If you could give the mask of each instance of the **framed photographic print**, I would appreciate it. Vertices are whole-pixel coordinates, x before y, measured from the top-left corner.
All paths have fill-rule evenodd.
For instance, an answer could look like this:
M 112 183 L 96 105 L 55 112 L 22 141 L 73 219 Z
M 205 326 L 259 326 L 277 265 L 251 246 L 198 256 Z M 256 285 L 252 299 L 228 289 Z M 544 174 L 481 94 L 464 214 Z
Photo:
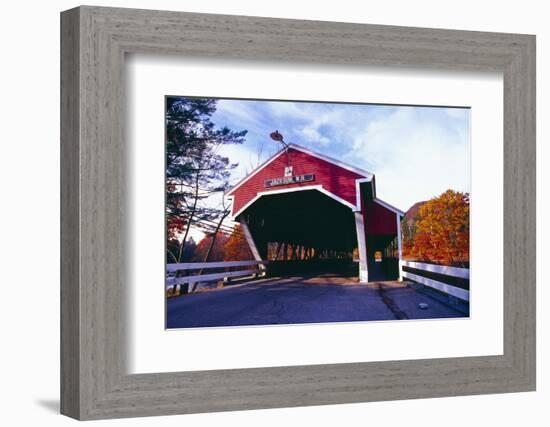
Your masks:
M 61 14 L 62 215 L 61 404 L 63 413 L 78 420 L 266 408 L 535 390 L 535 36 L 80 6 Z
M 166 188 L 167 328 L 205 327 L 469 317 L 469 112 L 469 108 L 432 107 L 233 99 L 172 96 L 166 97 Z M 293 143 L 277 130 L 268 133 L 270 124 L 285 126 Z M 395 200 L 399 206 L 409 206 L 406 213 L 379 197 L 383 193 Z M 418 293 L 408 278 L 435 294 Z M 377 190 L 386 176 L 393 183 Z M 368 169 L 380 171 L 378 182 Z M 405 184 L 412 175 L 415 185 Z

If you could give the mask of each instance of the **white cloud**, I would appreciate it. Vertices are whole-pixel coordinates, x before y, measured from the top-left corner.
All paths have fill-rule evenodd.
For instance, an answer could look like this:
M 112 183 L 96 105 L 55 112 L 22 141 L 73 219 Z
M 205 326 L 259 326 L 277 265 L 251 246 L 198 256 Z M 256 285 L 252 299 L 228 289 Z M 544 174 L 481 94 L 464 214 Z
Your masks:
M 271 102 L 267 103 L 269 110 L 273 116 L 278 118 L 285 117 L 296 119 L 302 119 L 307 120 L 311 118 L 305 110 L 305 104 L 301 104 L 293 102 Z
M 312 126 L 303 126 L 305 127 L 300 127 L 295 130 L 298 135 L 304 140 L 299 142 L 307 142 L 324 146 L 330 143 L 330 139 L 322 135 L 316 127 Z
M 372 121 L 364 128 L 355 130 L 353 138 L 353 148 L 347 159 L 361 166 L 368 164 L 376 175 L 377 195 L 388 202 L 404 210 L 408 209 L 413 203 L 435 197 L 449 188 L 460 191 L 470 191 L 470 166 L 468 134 L 461 125 L 449 126 L 449 122 L 441 119 L 441 115 L 424 114 L 419 109 L 402 107 L 391 114 Z
M 465 120 L 468 118 L 469 114 L 469 109 L 463 108 L 447 108 L 443 110 L 445 111 L 445 113 L 450 117 L 454 119 L 460 119 Z
M 233 123 L 239 123 L 238 130 L 245 125 L 252 123 L 257 123 L 261 118 L 258 112 L 254 107 L 254 104 L 249 102 L 236 100 L 225 100 L 223 99 L 218 101 L 217 106 L 217 111 L 223 111 L 225 118 L 230 120 L 230 123 L 215 123 L 220 126 L 226 125 L 237 130 L 237 126 L 236 128 Z M 219 117 L 219 112 L 214 117 Z

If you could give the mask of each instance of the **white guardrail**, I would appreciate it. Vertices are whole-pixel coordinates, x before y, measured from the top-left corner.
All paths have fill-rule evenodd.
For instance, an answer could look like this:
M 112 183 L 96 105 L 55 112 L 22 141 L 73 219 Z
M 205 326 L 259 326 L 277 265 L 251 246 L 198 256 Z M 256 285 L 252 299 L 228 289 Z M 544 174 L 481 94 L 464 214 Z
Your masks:
M 173 288 L 179 285 L 189 284 L 189 290 L 196 282 L 203 282 L 221 280 L 227 281 L 231 278 L 259 275 L 265 275 L 265 266 L 269 261 L 228 261 L 200 263 L 180 263 L 168 264 L 166 269 L 168 276 L 166 280 L 166 289 Z M 248 269 L 202 274 L 202 270 L 207 270 L 234 267 L 253 267 Z M 200 270 L 200 274 L 185 275 L 185 271 L 194 271 Z
M 469 290 L 454 286 L 450 284 L 439 281 L 403 270 L 403 267 L 408 267 L 423 271 L 469 280 L 470 273 L 468 268 L 462 268 L 429 264 L 419 262 L 405 261 L 401 261 L 402 277 L 435 289 L 465 301 L 469 301 L 470 295 Z

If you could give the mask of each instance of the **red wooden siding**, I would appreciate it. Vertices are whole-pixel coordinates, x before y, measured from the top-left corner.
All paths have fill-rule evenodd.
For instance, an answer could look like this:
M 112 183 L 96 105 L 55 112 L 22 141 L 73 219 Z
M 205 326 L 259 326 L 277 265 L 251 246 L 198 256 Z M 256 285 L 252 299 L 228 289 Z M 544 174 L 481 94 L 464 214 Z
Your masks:
M 365 177 L 342 167 L 295 149 L 289 148 L 289 154 L 294 176 L 314 173 L 315 177 L 314 181 L 282 185 L 269 188 L 265 188 L 264 180 L 284 177 L 284 170 L 287 165 L 287 157 L 284 153 L 273 160 L 253 176 L 246 181 L 229 192 L 229 194 L 234 196 L 232 211 L 233 215 L 254 198 L 260 192 L 267 192 L 290 188 L 317 185 L 321 185 L 324 189 L 354 205 L 356 204 L 356 180 Z
M 396 213 L 375 202 L 369 202 L 362 208 L 366 224 L 366 235 L 397 235 L 397 224 Z

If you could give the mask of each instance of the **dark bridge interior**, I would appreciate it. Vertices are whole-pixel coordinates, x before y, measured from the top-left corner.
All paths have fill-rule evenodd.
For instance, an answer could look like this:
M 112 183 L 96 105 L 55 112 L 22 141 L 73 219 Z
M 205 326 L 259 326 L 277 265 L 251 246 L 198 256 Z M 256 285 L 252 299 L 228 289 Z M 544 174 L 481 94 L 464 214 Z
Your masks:
M 277 275 L 296 274 L 311 274 L 328 273 L 357 275 L 358 266 L 353 261 L 353 255 L 357 247 L 357 240 L 354 215 L 351 209 L 317 190 L 300 191 L 262 196 L 239 216 L 246 221 L 262 258 L 270 261 L 269 272 Z

